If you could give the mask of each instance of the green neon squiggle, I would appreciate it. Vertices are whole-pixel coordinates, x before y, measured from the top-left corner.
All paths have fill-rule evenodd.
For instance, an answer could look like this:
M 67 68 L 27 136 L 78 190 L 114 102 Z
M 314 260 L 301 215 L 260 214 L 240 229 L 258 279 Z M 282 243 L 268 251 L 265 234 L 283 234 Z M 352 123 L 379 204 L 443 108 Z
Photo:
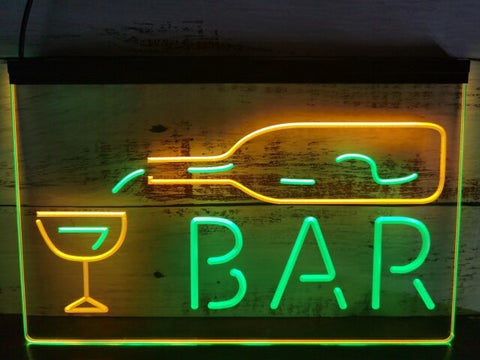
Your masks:
M 334 280 L 336 272 L 332 261 L 319 224 L 315 217 L 311 217 L 305 218 L 294 245 L 274 295 L 269 307 L 274 310 L 278 308 L 278 307 L 296 263 L 302 246 L 310 228 L 311 227 L 315 236 L 321 255 L 327 271 L 327 274 L 304 274 L 300 275 L 300 282 L 328 282 Z
M 384 224 L 406 225 L 414 227 L 421 233 L 422 243 L 419 254 L 416 259 L 405 265 L 390 266 L 390 272 L 396 274 L 404 274 L 409 273 L 419 268 L 425 261 L 430 249 L 430 235 L 426 226 L 419 220 L 412 218 L 400 216 L 381 216 L 376 219 L 374 225 L 374 239 L 373 262 L 372 291 L 372 309 L 377 310 L 380 308 L 381 271 L 382 265 L 382 229 Z M 423 300 L 424 298 L 421 292 L 417 289 Z M 423 286 L 424 293 L 428 294 L 425 288 Z M 427 304 L 424 299 L 425 304 Z
M 417 278 L 413 280 L 413 284 L 423 301 L 428 310 L 434 310 L 435 308 L 435 304 L 424 286 L 422 281 Z
M 231 298 L 227 300 L 219 301 L 212 301 L 208 303 L 208 308 L 213 310 L 217 310 L 229 308 L 236 306 L 242 300 L 246 293 L 247 289 L 247 284 L 246 279 L 241 270 L 235 269 L 231 269 L 230 272 L 231 276 L 237 279 L 239 286 L 237 293 Z
M 288 185 L 315 185 L 316 181 L 313 179 L 301 179 L 285 178 L 281 178 L 280 181 L 281 184 Z
M 370 166 L 371 170 L 372 176 L 375 182 L 380 185 L 395 185 L 407 183 L 413 181 L 418 178 L 418 174 L 414 173 L 404 177 L 389 179 L 383 179 L 379 177 L 376 163 L 373 159 L 367 156 L 362 154 L 358 154 L 348 153 L 349 154 L 344 154 L 337 157 L 336 160 L 337 163 L 348 160 L 358 160 L 366 162 Z
M 228 171 L 234 168 L 234 164 L 233 163 L 229 163 L 229 164 L 217 166 L 207 167 L 190 167 L 187 169 L 188 173 L 210 173 L 223 172 Z
M 70 233 L 81 234 L 96 233 L 100 233 L 100 237 L 98 239 L 92 246 L 92 250 L 96 250 L 102 245 L 106 238 L 108 234 L 109 228 L 107 227 L 59 227 L 58 229 L 58 233 Z
M 120 180 L 112 189 L 112 193 L 114 194 L 118 193 L 123 186 L 128 182 L 133 179 L 137 177 L 145 174 L 145 169 L 139 169 L 130 173 Z

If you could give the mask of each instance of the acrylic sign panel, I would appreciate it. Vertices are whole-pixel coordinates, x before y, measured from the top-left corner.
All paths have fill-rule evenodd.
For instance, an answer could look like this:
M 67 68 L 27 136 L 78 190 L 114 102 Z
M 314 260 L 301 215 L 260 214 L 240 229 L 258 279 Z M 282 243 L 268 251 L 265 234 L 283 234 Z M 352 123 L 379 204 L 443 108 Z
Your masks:
M 181 343 L 203 342 L 380 343 L 446 343 L 451 337 L 454 318 L 456 255 L 458 238 L 462 140 L 462 85 L 415 85 L 307 85 L 171 84 L 161 85 L 13 85 L 17 147 L 25 319 L 28 338 L 39 343 L 84 342 Z

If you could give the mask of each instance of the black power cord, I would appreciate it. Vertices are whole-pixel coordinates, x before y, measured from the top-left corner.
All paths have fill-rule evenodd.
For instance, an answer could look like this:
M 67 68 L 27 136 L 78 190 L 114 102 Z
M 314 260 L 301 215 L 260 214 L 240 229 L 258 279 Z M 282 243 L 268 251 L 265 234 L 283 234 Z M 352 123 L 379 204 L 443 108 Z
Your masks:
M 28 21 L 30 13 L 30 11 L 32 7 L 33 0 L 27 0 L 25 7 L 21 25 L 19 40 L 18 51 L 18 57 L 20 58 L 24 58 L 24 52 L 25 38 Z

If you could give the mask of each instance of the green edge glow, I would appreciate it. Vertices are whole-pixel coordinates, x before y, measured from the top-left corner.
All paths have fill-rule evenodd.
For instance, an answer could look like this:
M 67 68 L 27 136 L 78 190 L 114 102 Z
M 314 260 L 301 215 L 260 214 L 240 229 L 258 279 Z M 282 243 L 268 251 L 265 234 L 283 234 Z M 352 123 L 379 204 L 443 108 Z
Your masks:
M 17 131 L 15 91 L 15 87 L 11 83 L 10 88 L 10 99 L 11 113 L 12 129 L 13 151 L 13 157 L 15 188 L 16 210 L 17 234 L 19 257 L 20 278 L 21 284 L 22 317 L 24 337 L 28 339 L 27 322 L 26 302 L 25 285 L 24 270 L 23 247 L 21 216 L 21 204 L 19 180 L 18 154 Z
M 450 344 L 455 335 L 455 325 L 456 307 L 457 293 L 458 271 L 458 263 L 460 242 L 461 224 L 461 217 L 463 182 L 464 149 L 465 122 L 467 95 L 467 84 L 462 84 L 462 106 L 460 120 L 460 133 L 459 160 L 457 195 L 457 210 L 456 233 L 454 257 L 453 291 L 451 317 L 451 333 L 449 339 Z
M 55 340 L 43 340 L 27 338 L 27 346 L 43 345 L 54 346 L 80 346 L 84 345 L 93 346 L 198 346 L 221 345 L 267 346 L 273 345 L 278 346 L 286 346 L 302 344 L 306 345 L 301 341 L 283 342 L 279 341 L 259 340 L 254 340 L 248 339 L 240 343 L 233 341 L 223 341 L 220 343 L 217 341 L 200 341 L 197 339 L 185 339 L 181 341 L 166 341 L 130 339 L 121 341 L 117 340 L 79 340 L 75 339 Z M 400 346 L 451 346 L 451 338 L 436 340 L 414 340 L 406 339 L 401 341 L 387 340 L 352 340 L 348 341 L 342 340 L 341 341 L 335 340 L 312 342 L 308 342 L 308 346 L 350 346 L 354 347 L 375 346 L 389 346 L 393 345 Z

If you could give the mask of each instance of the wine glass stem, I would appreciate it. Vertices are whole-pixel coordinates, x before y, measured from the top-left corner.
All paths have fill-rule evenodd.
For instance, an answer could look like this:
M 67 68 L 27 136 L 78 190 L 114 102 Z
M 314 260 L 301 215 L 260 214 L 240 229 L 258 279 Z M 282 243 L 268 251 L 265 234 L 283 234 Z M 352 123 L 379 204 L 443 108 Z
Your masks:
M 84 296 L 85 298 L 89 298 L 89 275 L 88 262 L 83 262 L 83 271 L 84 289 Z

